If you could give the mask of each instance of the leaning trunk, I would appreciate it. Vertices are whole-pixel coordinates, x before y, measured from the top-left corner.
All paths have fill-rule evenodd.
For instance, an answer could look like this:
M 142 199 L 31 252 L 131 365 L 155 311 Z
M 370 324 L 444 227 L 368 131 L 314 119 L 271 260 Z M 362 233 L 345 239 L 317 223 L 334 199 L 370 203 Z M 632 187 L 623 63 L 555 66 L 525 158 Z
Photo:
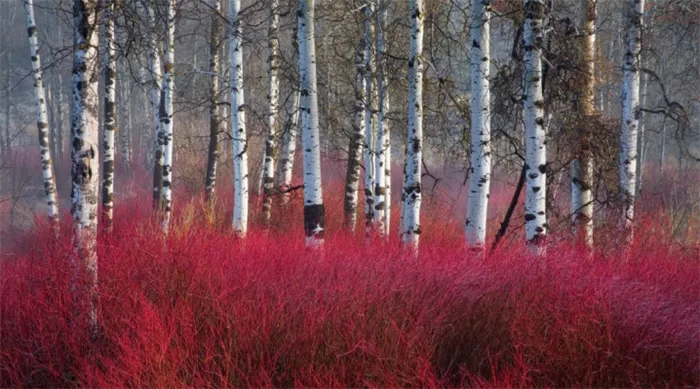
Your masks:
M 167 44 L 164 65 L 164 97 L 163 101 L 164 105 L 163 114 L 161 118 L 163 154 L 162 181 L 161 199 L 163 209 L 162 222 L 161 227 L 166 235 L 168 232 L 172 209 L 172 171 L 173 149 L 173 109 L 174 87 L 174 54 L 175 42 L 174 38 L 175 34 L 175 0 L 169 0 L 167 6 L 167 33 L 166 42 Z
M 229 15 L 230 23 L 229 30 L 231 66 L 230 70 L 231 84 L 231 120 L 233 140 L 234 186 L 234 202 L 233 229 L 236 236 L 243 238 L 247 234 L 248 212 L 248 173 L 247 138 L 245 122 L 243 75 L 242 31 L 239 16 L 241 4 L 240 0 L 229 0 Z
M 111 229 L 113 220 L 114 176 L 115 125 L 116 109 L 116 97 L 115 74 L 116 67 L 115 26 L 113 17 L 114 7 L 114 1 L 110 1 L 103 11 L 103 38 L 105 42 L 104 89 L 103 167 L 102 190 L 102 203 L 103 219 L 107 232 Z
M 49 137 L 48 116 L 47 111 L 46 96 L 44 88 L 43 79 L 37 34 L 37 29 L 35 23 L 33 4 L 33 0 L 26 0 L 24 4 L 26 13 L 26 22 L 29 39 L 30 51 L 34 82 L 34 93 L 38 112 L 37 117 L 38 138 L 39 142 L 42 168 L 42 173 L 45 192 L 45 198 L 48 208 L 48 215 L 51 222 L 57 226 L 59 219 L 56 187 L 55 183 L 53 163 L 51 155 L 51 141 Z M 8 136 L 8 145 L 11 142 Z
M 644 7 L 644 0 L 630 0 L 627 31 L 625 38 L 625 51 L 623 65 L 622 120 L 620 156 L 620 184 L 622 208 L 622 213 L 620 223 L 621 245 L 627 246 L 632 242 L 635 195 L 635 187 L 637 155 L 637 147 L 640 83 L 640 76 L 639 67 L 640 61 L 642 20 Z
M 84 0 L 75 0 L 73 11 L 75 29 L 74 38 L 74 54 L 72 86 L 73 101 L 71 126 L 72 144 L 71 154 L 72 164 L 71 174 L 72 180 L 72 205 L 71 210 L 73 229 L 74 267 L 76 271 L 76 280 L 84 278 L 87 285 L 87 295 L 81 298 L 79 304 L 87 306 L 88 320 L 93 336 L 97 330 L 97 302 L 98 260 L 96 246 L 98 219 L 99 175 L 99 126 L 97 114 L 98 110 L 98 64 L 97 57 L 98 37 L 96 29 L 96 7 L 94 1 Z M 77 277 L 84 272 L 84 276 Z
M 319 122 L 317 92 L 315 47 L 314 34 L 314 0 L 298 0 L 297 14 L 299 49 L 299 70 L 301 81 L 301 94 L 305 97 L 302 101 L 301 112 L 303 157 L 304 185 L 304 224 L 307 247 L 315 248 L 322 247 L 324 240 L 324 207 L 322 193 Z
M 413 250 L 417 250 L 421 231 L 420 226 L 420 210 L 422 198 L 421 187 L 423 130 L 422 126 L 423 110 L 422 97 L 423 67 L 424 63 L 423 54 L 423 45 L 424 5 L 423 0 L 410 0 L 410 8 L 411 28 L 409 62 L 409 89 L 408 140 L 404 175 L 403 232 L 403 241 L 405 245 Z
M 543 21 L 545 10 L 544 0 L 524 0 L 525 19 L 523 33 L 525 77 L 524 116 L 526 144 L 526 192 L 525 205 L 526 241 L 538 254 L 542 254 L 547 233 L 546 210 L 546 175 L 547 171 L 545 131 L 544 122 L 544 105 L 542 85 L 542 63 Z
M 484 252 L 487 223 L 487 212 L 490 187 L 491 167 L 490 84 L 489 80 L 490 70 L 490 24 L 491 12 L 489 0 L 472 0 L 471 34 L 471 151 L 471 165 L 468 200 L 466 224 L 465 229 L 467 245 L 473 250 Z

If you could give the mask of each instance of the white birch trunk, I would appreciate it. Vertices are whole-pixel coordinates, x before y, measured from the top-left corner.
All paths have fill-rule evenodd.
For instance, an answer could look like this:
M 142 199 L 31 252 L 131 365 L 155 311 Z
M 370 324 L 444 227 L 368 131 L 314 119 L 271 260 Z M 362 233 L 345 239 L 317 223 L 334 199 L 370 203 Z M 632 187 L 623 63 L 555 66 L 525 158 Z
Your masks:
M 231 122 L 233 138 L 234 189 L 234 202 L 233 229 L 236 236 L 243 238 L 247 235 L 249 205 L 247 139 L 245 120 L 243 73 L 242 30 L 239 15 L 241 4 L 240 0 L 229 0 L 229 18 L 230 22 L 229 29 L 230 58 L 231 64 L 230 73 L 231 81 Z
M 154 131 L 153 172 L 153 206 L 155 210 L 161 210 L 161 204 L 162 173 L 163 157 L 163 149 L 164 135 L 161 123 L 161 100 L 162 76 L 160 50 L 157 39 L 156 28 L 156 15 L 152 5 L 146 2 L 146 12 L 148 16 L 149 23 L 148 60 L 149 71 L 151 75 L 152 81 L 150 93 L 150 101 L 152 110 Z
M 263 164 L 263 203 L 262 207 L 263 215 L 263 223 L 267 225 L 270 220 L 274 187 L 275 159 L 277 152 L 277 146 L 276 142 L 279 132 L 278 114 L 279 98 L 279 80 L 278 76 L 280 64 L 279 41 L 278 33 L 279 27 L 279 0 L 271 0 L 270 9 L 270 23 L 268 33 L 268 92 L 267 133 L 265 141 L 265 146 Z
M 222 120 L 220 116 L 219 97 L 220 87 L 219 68 L 220 64 L 219 49 L 219 21 L 221 9 L 219 0 L 213 0 L 213 10 L 210 35 L 209 48 L 210 62 L 209 60 L 210 82 L 210 88 L 209 92 L 210 98 L 209 114 L 210 118 L 209 129 L 210 129 L 208 154 L 206 175 L 205 180 L 205 198 L 209 206 L 211 211 L 213 211 L 216 180 L 219 156 L 219 136 Z
M 98 62 L 97 58 L 98 36 L 96 29 L 96 3 L 89 0 L 74 0 L 73 14 L 74 18 L 74 54 L 72 86 L 73 91 L 71 140 L 72 178 L 72 205 L 71 210 L 73 230 L 74 266 L 76 278 L 84 270 L 87 284 L 87 296 L 83 296 L 87 303 L 88 321 L 94 336 L 97 330 L 97 300 L 98 260 L 96 246 L 98 219 L 99 173 L 99 131 L 98 108 Z
M 643 184 L 643 173 L 646 156 L 645 149 L 646 142 L 645 125 L 645 114 L 641 109 L 645 107 L 646 101 L 646 94 L 648 78 L 645 74 L 640 74 L 640 108 L 638 118 L 638 155 L 636 173 L 636 188 L 635 186 L 636 196 L 640 196 Z M 640 57 L 640 68 L 644 65 Z
M 115 80 L 118 80 L 120 113 L 119 118 L 120 116 L 118 127 L 121 132 L 121 151 L 122 165 L 125 171 L 129 172 L 131 168 L 132 157 L 133 153 L 131 111 L 131 99 L 127 73 L 127 66 L 122 63 L 121 70 L 121 77 L 115 77 Z
M 116 104 L 116 85 L 115 81 L 116 65 L 115 26 L 113 13 L 114 11 L 114 1 L 108 0 L 109 2 L 102 11 L 103 22 L 102 24 L 105 47 L 104 72 L 104 105 L 103 152 L 102 203 L 103 219 L 107 231 L 111 230 L 113 219 L 114 195 L 114 186 L 115 130 Z
M 167 11 L 166 50 L 164 64 L 164 83 L 163 87 L 164 93 L 164 107 L 161 122 L 163 137 L 163 166 L 162 181 L 163 181 L 161 194 L 163 211 L 161 227 L 164 233 L 168 233 L 172 209 L 172 172 L 173 150 L 173 114 L 174 82 L 175 16 L 175 0 L 168 0 L 167 7 Z
M 365 76 L 365 58 L 364 54 L 365 48 L 365 40 L 363 36 L 358 43 L 355 50 L 355 83 L 354 87 L 355 99 L 353 126 L 353 133 L 350 141 L 346 174 L 344 208 L 344 225 L 347 230 L 351 232 L 355 231 L 357 220 L 357 212 L 363 152 L 363 148 L 365 140 L 365 118 L 366 112 L 365 103 L 366 99 Z
M 365 94 L 366 98 L 365 109 L 365 131 L 364 162 L 365 172 L 364 176 L 365 194 L 365 220 L 367 237 L 372 234 L 374 219 L 374 202 L 375 174 L 375 149 L 374 144 L 376 132 L 376 92 L 374 78 L 374 71 L 376 54 L 373 41 L 374 30 L 372 20 L 372 16 L 374 12 L 374 4 L 373 0 L 369 0 L 364 8 L 365 14 L 365 28 L 364 32 L 365 40 L 365 86 L 366 90 Z
M 579 243 L 590 249 L 593 247 L 593 198 L 592 194 L 593 180 L 593 159 L 591 147 L 591 135 L 585 122 L 583 126 L 578 132 L 579 142 L 578 158 L 572 162 L 571 208 L 572 220 L 574 231 L 578 238 Z M 597 10 L 597 0 L 582 0 L 581 24 L 584 37 L 582 55 L 582 65 L 584 80 L 581 93 L 581 119 L 587 122 L 593 117 L 595 109 L 594 93 L 595 87 L 595 38 Z
M 12 135 L 10 129 L 11 115 L 12 89 L 10 88 L 6 91 L 7 95 L 5 98 L 5 124 L 4 128 L 5 136 L 5 148 L 12 148 Z M 11 66 L 12 60 L 11 51 L 8 49 L 5 53 L 6 62 L 5 60 L 5 85 L 12 85 Z
M 403 241 L 407 247 L 417 251 L 421 232 L 420 225 L 420 210 L 422 198 L 421 187 L 423 131 L 422 125 L 423 113 L 422 90 L 424 58 L 423 60 L 424 6 L 423 0 L 410 0 L 410 23 L 411 29 L 410 38 L 409 69 L 409 88 L 408 141 L 404 177 L 404 194 Z
M 56 102 L 57 107 L 56 110 L 56 122 L 57 126 L 55 131 L 56 133 L 56 143 L 55 148 L 57 152 L 58 163 L 61 167 L 63 157 L 65 152 L 64 132 L 65 116 L 65 110 L 63 77 L 60 71 L 57 76 L 57 89 L 56 93 L 57 97 Z
M 291 184 L 296 148 L 299 120 L 300 116 L 301 90 L 298 84 L 294 91 L 294 93 L 291 116 L 289 121 L 289 125 L 284 134 L 277 167 L 277 186 L 281 192 L 280 204 L 286 205 L 289 201 L 290 197 L 288 190 Z M 299 61 L 298 26 L 298 24 L 295 24 L 292 40 L 293 52 L 293 63 Z
M 54 173 L 53 163 L 51 153 L 51 141 L 49 135 L 48 115 L 41 63 L 33 5 L 33 0 L 25 0 L 24 4 L 26 16 L 26 22 L 30 49 L 30 53 L 34 83 L 34 92 L 37 110 L 37 125 L 41 159 L 42 173 L 49 219 L 57 227 L 59 219 L 58 204 Z M 10 144 L 10 140 L 8 136 L 8 145 Z
M 280 204 L 287 204 L 290 197 L 287 191 L 291 185 L 294 161 L 296 149 L 300 113 L 301 95 L 301 90 L 297 89 L 294 93 L 292 113 L 289 127 L 284 134 L 276 173 L 277 181 L 277 186 L 282 193 L 280 199 Z
M 490 85 L 489 81 L 490 71 L 490 24 L 491 12 L 489 0 L 472 0 L 471 35 L 471 146 L 470 154 L 471 165 L 465 234 L 468 247 L 474 250 L 483 252 L 485 245 L 487 222 L 487 212 L 490 187 L 491 167 Z
M 661 136 L 661 142 L 660 161 L 659 170 L 661 175 L 663 175 L 665 167 L 666 142 L 666 122 L 664 119 L 662 123 Z
M 543 21 L 545 10 L 544 0 L 524 0 L 525 21 L 523 31 L 525 78 L 524 115 L 526 146 L 526 191 L 525 202 L 526 242 L 538 254 L 544 254 L 543 249 L 547 233 L 546 204 L 546 177 L 547 169 L 543 95 L 542 84 L 542 60 L 541 55 L 543 39 Z
M 320 143 L 320 137 L 316 72 L 316 63 L 314 25 L 314 0 L 298 0 L 297 18 L 298 26 L 299 54 L 299 72 L 301 80 L 301 93 L 303 97 L 301 109 L 303 160 L 304 192 L 304 225 L 306 237 L 306 245 L 310 248 L 321 248 L 324 241 L 324 207 L 322 193 Z
M 620 223 L 621 245 L 627 247 L 632 240 L 635 198 L 635 184 L 636 176 L 638 124 L 640 89 L 640 74 L 639 70 L 641 45 L 641 32 L 644 7 L 644 0 L 628 0 L 628 27 L 625 37 L 625 50 L 623 66 L 622 113 L 621 145 L 620 152 L 620 187 L 622 199 L 622 213 Z
M 390 182 L 391 146 L 390 142 L 391 134 L 387 115 L 389 108 L 388 82 L 386 74 L 384 29 L 386 25 L 386 3 L 378 2 L 379 9 L 375 12 L 376 20 L 376 29 L 377 75 L 376 79 L 378 96 L 378 110 L 376 122 L 377 126 L 377 131 L 375 143 L 375 170 L 376 182 L 374 194 L 374 202 L 375 210 L 374 219 L 379 237 L 388 238 L 389 234 L 390 205 L 391 201 L 390 194 Z

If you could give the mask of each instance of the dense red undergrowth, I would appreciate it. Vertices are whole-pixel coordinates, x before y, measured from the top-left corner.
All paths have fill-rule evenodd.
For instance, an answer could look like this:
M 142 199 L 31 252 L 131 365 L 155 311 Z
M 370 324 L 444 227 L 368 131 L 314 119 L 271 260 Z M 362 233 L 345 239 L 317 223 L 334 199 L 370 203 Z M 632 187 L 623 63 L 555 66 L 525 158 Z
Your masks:
M 697 387 L 700 383 L 700 277 L 697 259 L 657 241 L 651 245 L 642 240 L 657 233 L 641 230 L 629 261 L 622 261 L 615 253 L 588 258 L 573 248 L 552 246 L 546 259 L 529 258 L 522 246 L 512 245 L 485 259 L 470 256 L 461 246 L 461 230 L 440 224 L 443 216 L 436 210 L 426 212 L 426 230 L 419 257 L 406 256 L 397 242 L 366 244 L 365 239 L 340 233 L 339 203 L 328 208 L 329 232 L 324 251 L 305 251 L 300 229 L 278 222 L 267 236 L 254 228 L 246 240 L 235 240 L 228 230 L 229 214 L 203 216 L 197 203 L 182 206 L 170 236 L 163 240 L 155 223 L 145 217 L 149 206 L 143 202 L 118 206 L 113 236 L 100 238 L 100 335 L 93 343 L 71 295 L 71 251 L 67 225 L 57 243 L 43 226 L 15 242 L 13 255 L 8 250 L 0 264 L 0 386 L 35 387 L 506 387 Z M 301 211 L 295 207 L 277 211 L 276 220 L 299 221 Z

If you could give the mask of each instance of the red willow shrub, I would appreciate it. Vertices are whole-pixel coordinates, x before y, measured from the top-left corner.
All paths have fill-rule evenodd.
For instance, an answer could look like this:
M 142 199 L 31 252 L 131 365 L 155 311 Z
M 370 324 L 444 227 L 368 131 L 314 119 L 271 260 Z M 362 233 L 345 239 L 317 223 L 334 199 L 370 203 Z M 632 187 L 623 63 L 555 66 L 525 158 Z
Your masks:
M 225 221 L 211 226 L 181 211 L 179 223 L 168 238 L 161 238 L 157 224 L 147 218 L 150 205 L 143 202 L 118 206 L 114 234 L 99 241 L 100 335 L 93 343 L 71 295 L 72 274 L 69 228 L 56 243 L 42 226 L 19 241 L 25 249 L 0 261 L 0 387 L 576 387 L 697 387 L 700 383 L 700 278 L 697 261 L 661 243 L 634 246 L 631 260 L 623 263 L 614 253 L 590 258 L 568 247 L 552 247 L 546 259 L 529 258 L 522 246 L 507 247 L 485 260 L 470 256 L 462 247 L 460 229 L 448 234 L 439 212 L 425 213 L 434 233 L 423 238 L 420 257 L 405 256 L 394 236 L 390 243 L 365 243 L 361 233 L 355 238 L 339 232 L 342 219 L 339 203 L 329 206 L 329 235 L 323 252 L 306 251 L 301 238 L 299 206 L 278 211 L 292 222 L 276 224 L 269 236 L 254 230 L 245 241 L 233 239 Z M 197 202 L 180 207 L 202 212 Z

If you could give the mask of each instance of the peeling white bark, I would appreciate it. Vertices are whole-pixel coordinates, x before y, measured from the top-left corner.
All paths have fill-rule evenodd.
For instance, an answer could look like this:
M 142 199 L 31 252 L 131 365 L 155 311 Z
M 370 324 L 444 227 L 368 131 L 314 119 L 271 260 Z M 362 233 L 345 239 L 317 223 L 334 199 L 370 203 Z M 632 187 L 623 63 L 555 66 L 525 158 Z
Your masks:
M 490 84 L 489 80 L 490 72 L 490 21 L 491 15 L 490 0 L 472 0 L 471 35 L 471 144 L 470 154 L 471 165 L 465 234 L 468 247 L 474 250 L 483 252 L 485 245 L 487 222 L 487 212 L 490 187 L 491 167 Z
M 231 64 L 230 72 L 231 82 L 231 121 L 233 140 L 234 184 L 234 202 L 233 229 L 236 236 L 243 238 L 247 235 L 249 203 L 247 140 L 245 121 L 245 112 L 243 74 L 242 31 L 239 15 L 241 6 L 240 0 L 229 0 L 229 18 L 230 22 L 229 29 L 230 58 Z
M 418 250 L 420 231 L 420 210 L 422 198 L 421 187 L 423 130 L 422 125 L 423 113 L 422 90 L 424 60 L 423 55 L 423 46 L 424 20 L 425 16 L 423 0 L 410 0 L 410 26 L 411 24 L 409 63 L 409 87 L 408 142 L 404 175 L 403 230 L 403 243 L 411 249 Z

